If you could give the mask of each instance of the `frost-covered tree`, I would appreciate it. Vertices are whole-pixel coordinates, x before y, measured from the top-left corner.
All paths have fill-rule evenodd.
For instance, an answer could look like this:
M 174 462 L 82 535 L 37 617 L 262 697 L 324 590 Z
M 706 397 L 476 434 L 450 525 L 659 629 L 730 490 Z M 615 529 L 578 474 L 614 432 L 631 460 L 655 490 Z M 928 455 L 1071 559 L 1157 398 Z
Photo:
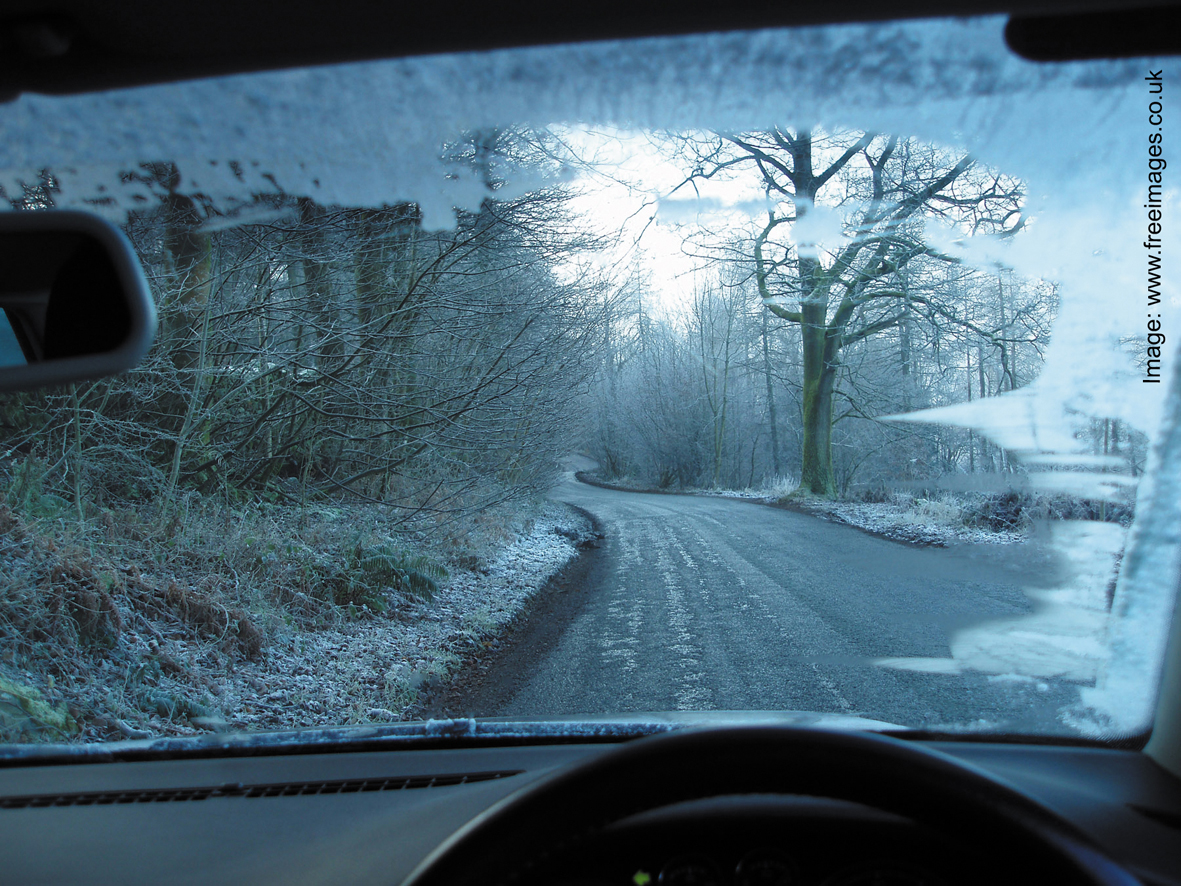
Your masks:
M 682 139 L 692 158 L 691 180 L 755 174 L 768 200 L 768 217 L 750 240 L 748 258 L 761 301 L 768 311 L 800 328 L 802 374 L 802 488 L 825 497 L 837 491 L 833 460 L 834 407 L 843 352 L 864 340 L 912 321 L 936 319 L 962 327 L 961 309 L 946 292 L 919 291 L 906 283 L 926 265 L 952 261 L 923 240 L 924 221 L 937 218 L 965 233 L 1013 234 L 1022 226 L 1020 182 L 981 167 L 971 157 L 910 140 L 862 132 L 779 128 L 766 131 Z M 819 210 L 839 218 L 843 237 L 815 244 L 804 220 Z M 976 333 L 988 337 L 990 330 L 977 328 Z

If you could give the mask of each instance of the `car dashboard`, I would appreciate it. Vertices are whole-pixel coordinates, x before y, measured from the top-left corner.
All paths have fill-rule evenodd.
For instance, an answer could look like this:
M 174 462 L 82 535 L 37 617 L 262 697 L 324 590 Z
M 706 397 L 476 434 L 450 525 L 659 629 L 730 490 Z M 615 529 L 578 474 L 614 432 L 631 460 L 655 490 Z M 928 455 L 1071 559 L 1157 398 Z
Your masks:
M 136 883 L 140 882 L 401 883 L 445 840 L 513 793 L 611 752 L 618 741 L 566 743 L 463 744 L 378 751 L 170 759 L 40 766 L 18 765 L 0 770 L 0 869 L 6 882 Z M 564 846 L 540 845 L 515 874 L 517 882 L 585 884 L 878 884 L 1022 882 L 1022 858 L 1004 846 L 983 846 L 968 833 L 950 840 L 893 814 L 827 798 L 757 795 L 709 798 L 647 811 Z M 1149 886 L 1181 884 L 1181 784 L 1146 756 L 1136 751 L 956 741 L 923 743 L 1043 803 L 1092 838 L 1099 847 Z M 488 871 L 490 884 L 507 872 Z
M 611 884 L 732 884 L 736 886 L 787 886 L 791 884 L 824 884 L 828 886 L 859 886 L 863 884 L 985 884 L 1010 880 L 1008 867 L 964 844 L 944 839 L 907 819 L 849 802 L 814 797 L 753 795 L 725 797 L 674 805 L 619 822 L 585 844 L 549 859 L 527 878 L 532 883 L 566 883 L 576 886 L 607 886 Z

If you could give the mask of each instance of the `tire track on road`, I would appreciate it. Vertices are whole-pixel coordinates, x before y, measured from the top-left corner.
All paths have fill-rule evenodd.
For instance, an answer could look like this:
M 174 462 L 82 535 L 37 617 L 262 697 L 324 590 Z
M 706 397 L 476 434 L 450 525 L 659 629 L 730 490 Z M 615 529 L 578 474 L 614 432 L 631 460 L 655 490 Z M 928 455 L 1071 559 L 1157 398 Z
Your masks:
M 878 657 L 948 656 L 951 631 L 1030 608 L 1014 578 L 1019 560 L 1009 564 L 994 553 L 975 561 L 952 551 L 916 551 L 802 515 L 724 499 L 638 495 L 570 485 L 565 494 L 598 517 L 606 533 L 593 586 L 587 586 L 583 600 L 540 656 L 517 656 L 529 669 L 505 675 L 493 706 L 482 707 L 478 698 L 465 703 L 467 710 L 488 717 L 705 710 L 788 710 L 857 715 L 881 721 L 934 728 L 950 723 L 1051 723 L 1073 692 L 1053 686 L 1035 691 L 977 674 L 931 674 L 873 666 Z

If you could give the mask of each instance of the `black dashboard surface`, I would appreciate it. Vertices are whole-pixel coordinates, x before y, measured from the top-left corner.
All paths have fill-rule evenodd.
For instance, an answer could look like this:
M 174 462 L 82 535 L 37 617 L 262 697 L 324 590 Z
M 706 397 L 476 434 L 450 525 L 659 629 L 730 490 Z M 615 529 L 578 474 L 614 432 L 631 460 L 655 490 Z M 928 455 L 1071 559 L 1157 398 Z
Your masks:
M 263 883 L 398 883 L 446 837 L 504 797 L 547 774 L 612 751 L 612 744 L 514 746 L 16 767 L 0 770 L 0 880 L 16 883 L 256 882 Z M 750 853 L 781 851 L 800 882 L 845 883 L 837 874 L 860 871 L 891 858 L 914 862 L 927 852 L 932 872 L 966 870 L 957 846 L 945 855 L 907 823 L 872 811 L 812 799 L 754 798 L 706 801 L 645 815 L 602 834 L 597 857 L 609 864 L 599 868 L 573 854 L 554 859 L 565 882 L 630 882 L 642 870 L 657 880 L 660 868 L 683 857 L 716 864 L 721 882 L 735 882 L 737 864 Z M 956 742 L 929 745 L 1014 786 L 1074 823 L 1147 884 L 1181 884 L 1181 783 L 1144 755 L 1132 751 Z M 1004 847 L 977 847 L 1004 870 Z M 776 837 L 786 817 L 796 842 Z
M 574 886 L 606 886 L 630 884 L 659 884 L 663 886 L 938 886 L 953 883 L 971 886 L 1013 881 L 1020 864 L 975 850 L 964 842 L 949 841 L 903 818 L 842 801 L 796 796 L 754 796 L 716 798 L 680 804 L 637 816 L 613 826 L 581 847 L 559 854 L 523 879 L 529 884 L 570 884 Z

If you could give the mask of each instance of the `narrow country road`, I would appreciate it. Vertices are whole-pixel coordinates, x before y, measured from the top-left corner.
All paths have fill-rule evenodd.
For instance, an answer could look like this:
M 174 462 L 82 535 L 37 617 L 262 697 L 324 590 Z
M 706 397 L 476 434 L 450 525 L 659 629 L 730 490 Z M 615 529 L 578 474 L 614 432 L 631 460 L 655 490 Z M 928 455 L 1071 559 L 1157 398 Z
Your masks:
M 567 624 L 549 624 L 535 647 L 510 650 L 462 703 L 463 713 L 481 716 L 529 716 L 689 710 L 792 710 L 850 714 L 909 726 L 937 728 L 972 722 L 1015 731 L 1059 730 L 1058 711 L 1078 698 L 1076 687 L 1066 682 L 992 678 L 981 674 L 927 673 L 883 667 L 875 659 L 949 656 L 949 635 L 961 627 L 1028 614 L 1032 606 L 1017 584 L 1038 568 L 1030 554 L 1018 546 L 972 546 L 967 550 L 916 549 L 814 517 L 734 499 L 618 492 L 577 483 L 571 474 L 551 495 L 594 514 L 606 536 L 582 585 L 559 592 L 571 597 L 559 610 Z M 532 643 L 528 630 L 518 643 Z

